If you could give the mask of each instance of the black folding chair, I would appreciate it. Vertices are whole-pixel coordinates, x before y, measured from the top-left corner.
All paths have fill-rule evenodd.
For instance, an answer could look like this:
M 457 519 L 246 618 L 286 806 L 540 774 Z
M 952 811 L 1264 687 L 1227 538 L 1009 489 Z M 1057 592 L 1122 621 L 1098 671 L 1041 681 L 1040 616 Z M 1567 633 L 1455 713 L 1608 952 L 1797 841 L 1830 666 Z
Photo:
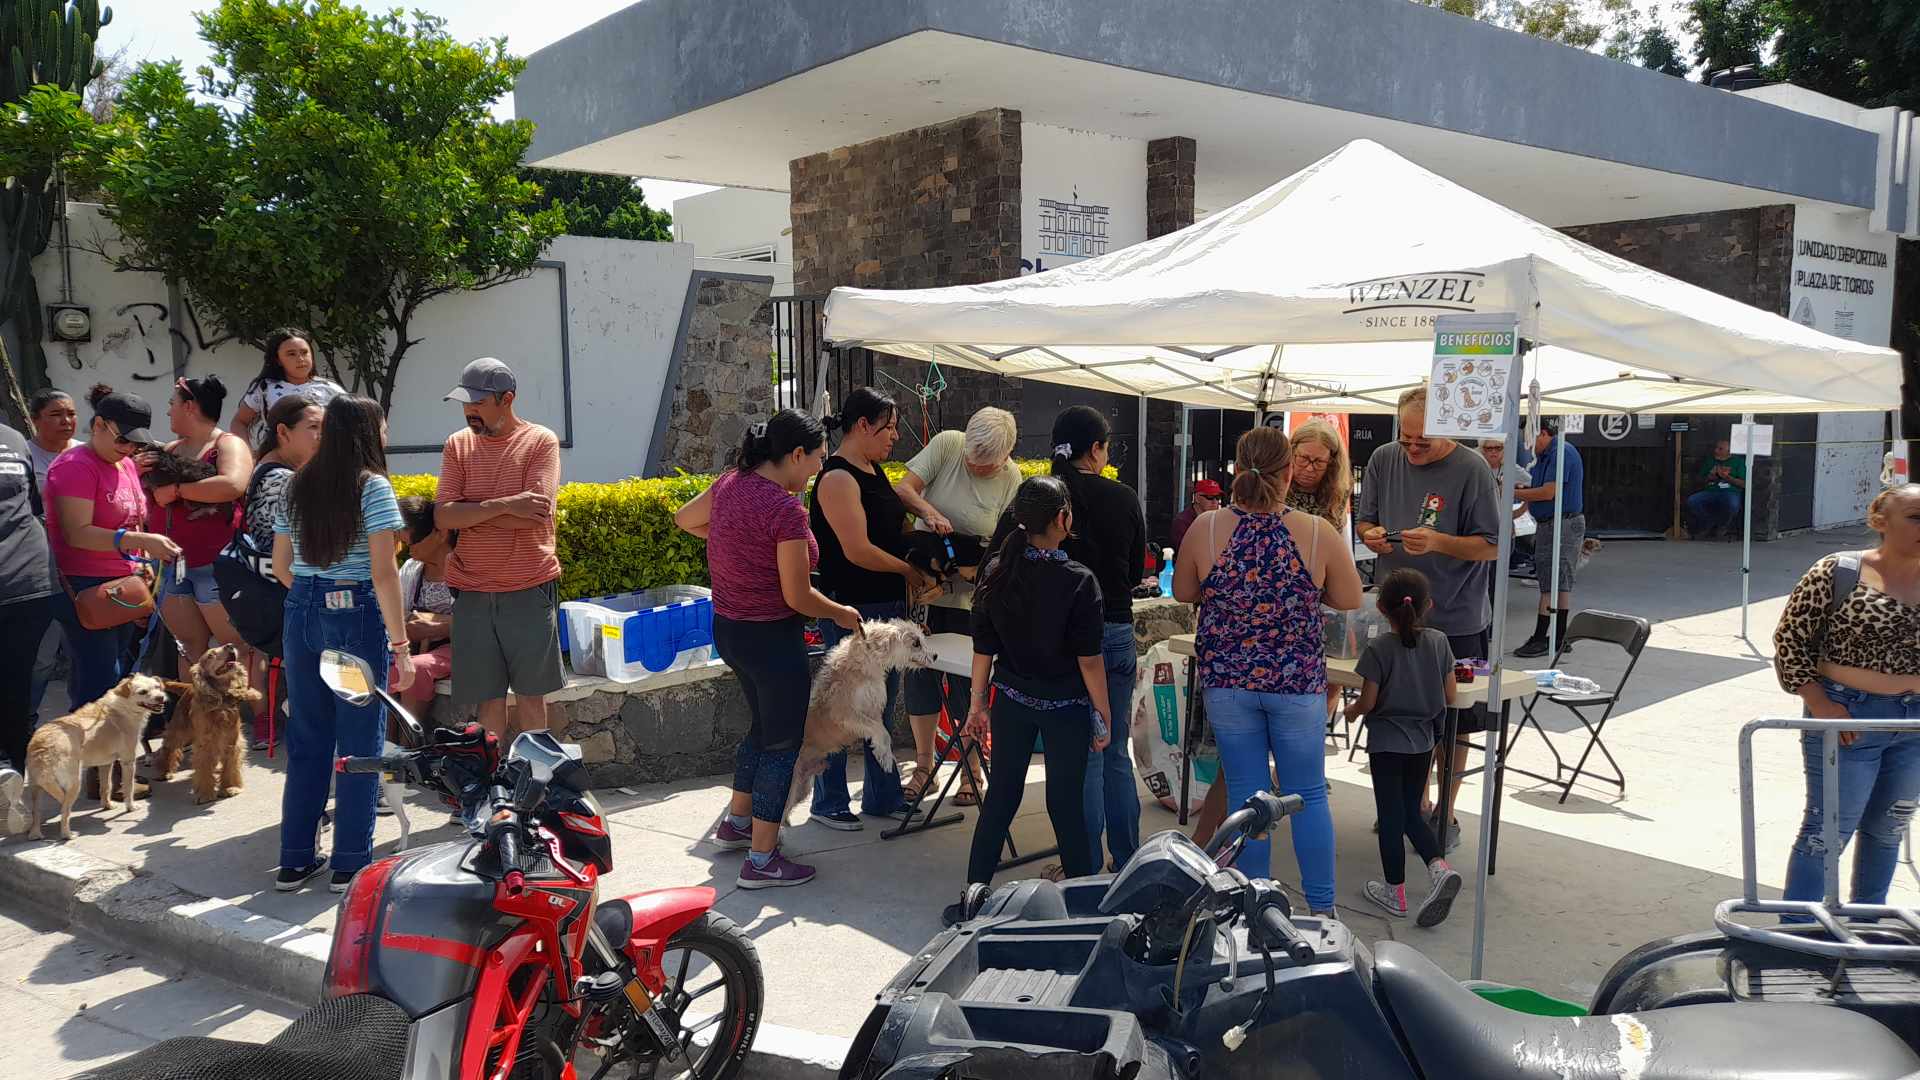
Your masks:
M 1563 788 L 1558 803 L 1564 803 L 1583 774 L 1626 790 L 1624 771 L 1602 741 L 1603 728 L 1620 699 L 1650 635 L 1650 625 L 1645 618 L 1587 609 L 1573 615 L 1549 666 L 1557 668 L 1570 645 L 1576 642 L 1610 644 L 1625 651 L 1628 663 L 1615 684 L 1588 695 L 1548 690 L 1535 693 L 1523 703 L 1523 715 L 1501 757 L 1505 769 Z M 1569 767 L 1533 711 L 1543 700 L 1571 711 L 1590 737 L 1578 761 Z M 1555 774 L 1551 777 L 1505 764 L 1513 747 L 1529 725 L 1539 732 L 1555 761 Z M 1613 775 L 1586 771 L 1586 764 L 1593 750 L 1598 749 L 1613 768 Z M 1597 718 L 1589 716 L 1588 710 L 1601 709 Z

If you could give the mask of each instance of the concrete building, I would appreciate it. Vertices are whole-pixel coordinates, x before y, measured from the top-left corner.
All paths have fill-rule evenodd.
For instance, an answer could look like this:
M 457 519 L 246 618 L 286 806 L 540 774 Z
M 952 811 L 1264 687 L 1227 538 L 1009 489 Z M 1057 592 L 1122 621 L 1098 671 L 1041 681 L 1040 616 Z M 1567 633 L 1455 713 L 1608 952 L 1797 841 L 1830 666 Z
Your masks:
M 645 0 L 533 55 L 516 91 L 516 113 L 538 124 L 531 157 L 541 165 L 678 179 L 788 194 L 794 292 L 817 296 L 840 284 L 900 288 L 980 282 L 1046 269 L 1175 230 L 1259 190 L 1354 138 L 1369 137 L 1483 194 L 1624 258 L 1859 341 L 1908 348 L 1911 387 L 1914 344 L 1895 330 L 1920 319 L 1920 267 L 1899 268 L 1897 238 L 1920 236 L 1920 172 L 1912 114 L 1856 108 L 1788 87 L 1732 95 L 1399 0 L 895 0 Z M 1889 417 L 1779 417 L 1776 455 L 1757 479 L 1758 533 L 1859 521 L 1888 435 Z M 1589 512 L 1595 527 L 1658 530 L 1669 524 L 1675 481 L 1692 476 L 1726 419 L 1664 415 L 1588 425 Z M 1126 461 L 1145 454 L 1150 525 L 1158 536 L 1176 508 L 1178 408 L 1153 404 L 1142 432 L 1133 403 L 1108 400 Z M 955 371 L 943 401 L 950 424 L 987 401 L 1019 410 L 1028 442 L 1043 442 L 1052 411 L 1076 392 Z M 1201 426 L 1193 456 L 1204 464 L 1247 418 L 1228 415 Z M 1278 250 L 1275 259 L 1313 259 L 1313 252 Z
M 722 188 L 675 200 L 671 206 L 676 241 L 693 245 L 696 259 L 764 263 L 775 282 L 775 295 L 791 294 L 793 255 L 792 231 L 787 195 L 783 192 L 736 188 Z

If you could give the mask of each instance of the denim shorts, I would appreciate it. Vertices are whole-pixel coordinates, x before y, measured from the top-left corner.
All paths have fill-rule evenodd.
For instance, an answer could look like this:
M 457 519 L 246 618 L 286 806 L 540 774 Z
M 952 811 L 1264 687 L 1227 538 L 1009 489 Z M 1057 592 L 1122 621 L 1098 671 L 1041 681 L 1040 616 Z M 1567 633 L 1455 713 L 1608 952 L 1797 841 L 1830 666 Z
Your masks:
M 214 605 L 220 602 L 219 589 L 212 564 L 185 568 L 184 577 L 180 576 L 179 563 L 166 565 L 162 571 L 165 582 L 163 596 L 188 596 L 201 605 Z

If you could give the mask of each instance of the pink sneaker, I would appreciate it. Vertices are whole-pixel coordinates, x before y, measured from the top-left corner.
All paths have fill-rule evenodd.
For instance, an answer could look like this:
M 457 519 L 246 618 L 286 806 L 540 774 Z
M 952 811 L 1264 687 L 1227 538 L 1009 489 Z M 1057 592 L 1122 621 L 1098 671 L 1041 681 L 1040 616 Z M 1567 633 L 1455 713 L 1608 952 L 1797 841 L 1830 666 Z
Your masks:
M 765 867 L 756 867 L 751 857 L 744 861 L 737 880 L 738 886 L 743 889 L 757 889 L 803 885 L 811 881 L 816 874 L 813 867 L 796 863 L 788 859 L 777 848 Z
M 751 846 L 751 829 L 739 829 L 723 816 L 712 837 L 712 841 L 719 849 L 730 851 L 747 849 Z

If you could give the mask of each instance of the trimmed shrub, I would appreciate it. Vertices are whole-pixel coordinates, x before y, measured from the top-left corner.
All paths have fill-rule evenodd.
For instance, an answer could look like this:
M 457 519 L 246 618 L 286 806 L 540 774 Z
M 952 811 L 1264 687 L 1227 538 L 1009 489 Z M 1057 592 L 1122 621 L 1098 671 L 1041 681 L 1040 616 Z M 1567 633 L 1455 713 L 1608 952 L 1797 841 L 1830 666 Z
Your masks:
M 699 495 L 715 478 L 709 475 L 683 474 L 671 477 L 644 479 L 632 478 L 613 483 L 566 483 L 557 492 L 556 549 L 563 570 L 558 589 L 562 600 L 599 596 L 675 584 L 709 585 L 705 542 L 678 529 L 671 520 L 675 511 Z M 434 497 L 438 478 L 430 474 L 398 474 L 390 477 L 397 496 Z M 1024 477 L 1046 473 L 1050 467 L 1048 462 L 1016 461 Z M 905 464 L 889 461 L 882 468 L 895 483 L 905 474 Z M 1110 467 L 1105 475 L 1117 476 Z

